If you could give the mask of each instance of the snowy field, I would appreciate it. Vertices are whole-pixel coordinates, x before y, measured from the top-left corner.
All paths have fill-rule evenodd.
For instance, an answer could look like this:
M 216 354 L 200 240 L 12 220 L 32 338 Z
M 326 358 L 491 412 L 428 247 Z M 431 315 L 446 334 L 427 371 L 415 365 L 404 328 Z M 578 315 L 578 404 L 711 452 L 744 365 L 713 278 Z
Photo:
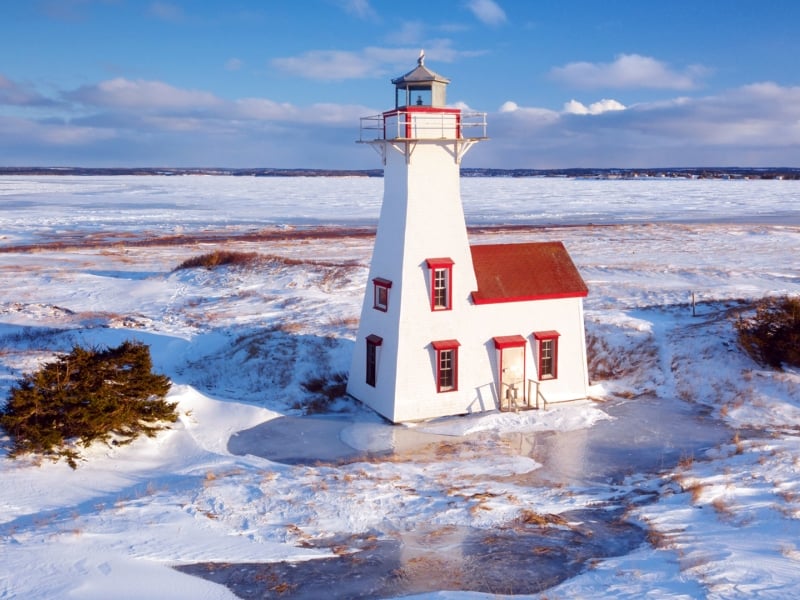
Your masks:
M 515 554 L 543 560 L 558 553 L 558 539 L 586 549 L 572 568 L 553 566 L 552 586 L 526 595 L 532 598 L 800 598 L 800 372 L 764 370 L 736 346 L 733 323 L 754 298 L 800 292 L 800 181 L 464 179 L 461 187 L 473 242 L 563 240 L 591 290 L 585 302 L 594 400 L 543 411 L 449 419 L 411 427 L 392 427 L 345 399 L 332 406 L 341 428 L 315 435 L 311 417 L 291 420 L 299 436 L 308 422 L 310 460 L 279 462 L 268 425 L 283 417 L 301 417 L 313 397 L 301 383 L 347 371 L 373 242 L 362 230 L 376 225 L 383 180 L 362 178 L 246 178 L 195 176 L 187 177 L 0 177 L 0 398 L 18 378 L 72 345 L 114 345 L 132 337 L 150 344 L 156 368 L 174 381 L 169 399 L 179 403 L 180 418 L 173 430 L 119 449 L 93 445 L 75 472 L 65 464 L 6 458 L 7 439 L 0 446 L 0 598 L 158 598 L 313 597 L 311 579 L 326 576 L 328 597 L 386 597 L 487 598 L 521 589 L 492 580 L 492 543 L 529 534 L 539 535 L 536 547 L 516 547 Z M 360 557 L 384 550 L 392 556 L 394 587 L 361 596 L 353 581 Z M 248 268 L 174 270 L 183 260 L 220 248 L 265 255 Z M 536 580 L 540 563 L 520 560 L 505 579 Z M 361 455 L 341 461 L 326 461 L 326 438 Z M 691 425 L 717 433 L 714 443 L 698 443 Z M 590 516 L 602 513 L 617 521 L 604 529 Z M 482 592 L 456 591 L 484 581 Z M 692 292 L 699 303 L 694 317 L 689 303 Z M 652 465 L 638 455 L 658 457 Z

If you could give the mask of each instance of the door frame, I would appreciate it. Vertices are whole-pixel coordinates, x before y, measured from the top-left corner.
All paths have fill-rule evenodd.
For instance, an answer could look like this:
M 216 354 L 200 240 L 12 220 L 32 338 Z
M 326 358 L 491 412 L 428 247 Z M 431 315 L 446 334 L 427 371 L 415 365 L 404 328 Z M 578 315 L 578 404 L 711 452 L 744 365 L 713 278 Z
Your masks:
M 495 348 L 497 352 L 497 393 L 499 410 L 504 411 L 528 408 L 529 404 L 529 398 L 526 373 L 527 365 L 527 341 L 522 335 L 511 335 L 509 336 L 498 336 L 493 338 Z M 505 350 L 518 350 L 522 352 L 522 377 L 517 388 L 513 386 L 518 382 L 516 381 L 509 385 L 504 381 L 504 377 L 506 357 Z

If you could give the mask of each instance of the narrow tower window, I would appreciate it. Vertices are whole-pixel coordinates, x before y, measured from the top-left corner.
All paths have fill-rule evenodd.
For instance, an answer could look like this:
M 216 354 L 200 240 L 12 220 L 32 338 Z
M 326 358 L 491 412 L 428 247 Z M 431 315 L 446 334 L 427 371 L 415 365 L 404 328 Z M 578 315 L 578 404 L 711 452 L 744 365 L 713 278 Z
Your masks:
M 372 280 L 374 285 L 374 301 L 373 308 L 384 312 L 388 311 L 389 297 L 389 290 L 392 286 L 392 281 L 377 277 Z
M 436 374 L 437 392 L 441 393 L 444 392 L 456 391 L 458 388 L 458 348 L 461 344 L 456 340 L 445 340 L 443 341 L 437 341 L 432 343 L 436 356 Z
M 454 263 L 451 258 L 439 258 L 435 259 L 427 259 L 426 262 L 430 272 L 431 309 L 435 311 L 440 310 L 450 310 L 452 307 L 452 267 Z
M 558 356 L 558 339 L 561 335 L 556 331 L 544 331 L 542 332 L 536 332 L 533 334 L 536 341 L 537 352 L 538 374 L 539 380 L 552 379 L 557 378 Z
M 377 363 L 378 347 L 382 345 L 382 338 L 372 334 L 366 337 L 366 383 L 372 387 L 376 387 L 377 371 Z

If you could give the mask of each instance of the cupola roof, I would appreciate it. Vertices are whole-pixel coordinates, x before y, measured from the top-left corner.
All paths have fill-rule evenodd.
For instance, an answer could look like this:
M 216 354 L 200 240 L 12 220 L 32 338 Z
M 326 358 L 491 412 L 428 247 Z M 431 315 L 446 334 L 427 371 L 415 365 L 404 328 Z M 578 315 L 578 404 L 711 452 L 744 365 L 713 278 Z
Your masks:
M 417 67 L 405 74 L 397 78 L 391 80 L 397 86 L 415 86 L 421 84 L 430 83 L 434 82 L 444 84 L 449 84 L 450 80 L 432 71 L 423 65 L 425 56 L 424 51 L 420 53 Z

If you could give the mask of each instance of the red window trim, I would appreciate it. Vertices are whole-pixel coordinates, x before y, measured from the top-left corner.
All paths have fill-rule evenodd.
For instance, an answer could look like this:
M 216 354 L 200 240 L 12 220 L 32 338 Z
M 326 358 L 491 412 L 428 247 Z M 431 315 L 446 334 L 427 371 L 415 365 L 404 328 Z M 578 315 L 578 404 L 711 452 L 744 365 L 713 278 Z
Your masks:
M 527 341 L 522 335 L 512 335 L 510 336 L 497 336 L 493 338 L 495 348 L 500 350 L 513 347 L 522 347 L 526 345 Z
M 534 332 L 533 336 L 536 341 L 537 357 L 536 355 L 537 369 L 537 376 L 539 381 L 545 380 L 558 379 L 558 340 L 560 333 L 554 330 L 545 331 Z M 552 373 L 545 376 L 541 375 L 543 371 L 542 342 L 552 340 Z
M 376 346 L 381 346 L 383 341 L 381 337 L 374 334 L 371 334 L 366 337 L 367 341 L 372 344 Z
M 384 312 L 388 312 L 389 295 L 388 291 L 392 286 L 392 281 L 378 277 L 372 278 L 373 286 L 373 308 Z M 386 303 L 382 306 L 378 300 L 379 294 L 379 288 L 386 290 Z
M 443 393 L 458 391 L 458 362 L 459 364 L 458 349 L 461 346 L 457 339 L 433 341 L 431 344 L 435 351 L 436 383 L 437 393 Z M 452 351 L 452 363 L 451 367 L 452 379 L 452 385 L 443 390 L 442 384 L 441 359 L 443 351 Z
M 455 263 L 451 258 L 445 257 L 439 258 L 430 258 L 425 260 L 430 274 L 430 299 L 432 311 L 439 311 L 452 310 L 452 287 L 453 277 L 452 268 Z M 435 283 L 436 270 L 446 270 L 446 285 L 445 294 L 446 292 L 445 306 L 437 306 L 436 302 Z

